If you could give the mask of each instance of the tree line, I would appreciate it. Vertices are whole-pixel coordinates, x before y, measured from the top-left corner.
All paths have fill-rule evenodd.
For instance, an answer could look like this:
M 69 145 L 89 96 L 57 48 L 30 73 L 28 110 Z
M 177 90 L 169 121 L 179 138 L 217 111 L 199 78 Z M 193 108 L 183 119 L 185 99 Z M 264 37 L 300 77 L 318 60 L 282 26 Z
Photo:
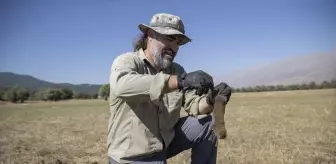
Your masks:
M 22 103 L 26 101 L 57 101 L 75 99 L 93 99 L 104 98 L 106 101 L 109 94 L 109 85 L 105 84 L 100 87 L 100 88 L 96 93 L 88 94 L 90 93 L 77 92 L 68 88 L 45 88 L 37 90 L 30 90 L 21 86 L 17 85 L 7 88 L 0 88 L 0 101 L 7 101 L 15 103 Z
M 68 88 L 47 88 L 34 91 L 21 87 L 17 85 L 9 88 L 0 88 L 0 101 L 9 101 L 15 103 L 22 103 L 28 100 L 34 101 L 38 100 L 39 101 L 55 101 L 75 99 L 103 99 L 106 101 L 108 100 L 110 92 L 110 84 L 103 84 L 96 93 L 90 94 L 86 93 L 76 92 Z M 284 85 L 264 85 L 252 87 L 233 88 L 233 92 L 254 92 L 275 91 L 298 90 L 321 89 L 336 88 L 336 80 L 329 81 L 324 81 L 318 85 L 314 82 L 300 84 Z
M 263 85 L 251 87 L 233 88 L 233 92 L 255 92 L 274 91 L 281 91 L 298 90 L 302 90 L 321 89 L 325 89 L 336 88 L 336 80 L 332 80 L 328 81 L 323 81 L 323 82 L 318 84 L 314 82 L 298 84 L 284 85 Z

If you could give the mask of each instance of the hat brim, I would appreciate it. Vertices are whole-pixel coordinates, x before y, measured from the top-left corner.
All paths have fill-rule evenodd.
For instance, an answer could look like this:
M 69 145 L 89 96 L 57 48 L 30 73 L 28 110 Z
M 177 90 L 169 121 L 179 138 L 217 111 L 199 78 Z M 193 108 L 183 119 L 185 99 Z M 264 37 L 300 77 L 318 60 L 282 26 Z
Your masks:
M 151 27 L 144 24 L 139 24 L 139 26 L 138 26 L 141 32 L 142 31 L 143 33 L 147 33 L 148 30 L 151 29 L 161 34 L 166 35 L 177 35 L 181 36 L 182 39 L 181 44 L 182 45 L 186 44 L 187 43 L 193 41 L 190 38 L 181 32 L 175 29 L 167 27 L 166 28 L 162 27 Z

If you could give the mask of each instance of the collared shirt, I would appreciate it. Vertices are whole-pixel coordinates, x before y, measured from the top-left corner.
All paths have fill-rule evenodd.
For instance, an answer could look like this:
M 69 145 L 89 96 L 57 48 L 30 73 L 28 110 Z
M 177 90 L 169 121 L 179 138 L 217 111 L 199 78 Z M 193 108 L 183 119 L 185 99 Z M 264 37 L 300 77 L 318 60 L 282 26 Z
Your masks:
M 185 72 L 184 68 L 177 63 L 173 63 L 170 69 L 164 71 L 158 72 L 152 67 L 146 58 L 144 52 L 141 48 L 140 51 L 124 53 L 117 57 L 112 63 L 109 81 L 110 85 L 110 95 L 109 99 L 110 107 L 110 115 L 108 127 L 108 136 L 107 140 L 108 148 L 108 155 L 116 161 L 120 163 L 125 163 L 133 161 L 142 156 L 150 155 L 156 152 L 160 152 L 168 146 L 174 137 L 174 126 L 180 118 L 180 110 L 183 109 L 190 115 L 198 115 L 198 109 L 200 100 L 206 96 L 198 96 L 193 92 L 188 92 L 183 96 L 182 92 L 177 90 L 169 93 L 164 92 L 168 89 L 168 80 L 170 75 L 177 75 Z M 185 103 L 182 106 L 182 98 L 184 98 Z

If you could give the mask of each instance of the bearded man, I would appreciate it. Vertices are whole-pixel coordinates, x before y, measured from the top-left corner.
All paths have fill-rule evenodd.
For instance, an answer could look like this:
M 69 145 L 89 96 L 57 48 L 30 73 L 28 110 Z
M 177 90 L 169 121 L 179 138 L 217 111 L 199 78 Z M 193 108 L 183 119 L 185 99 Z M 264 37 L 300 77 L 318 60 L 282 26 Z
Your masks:
M 216 163 L 217 151 L 217 138 L 212 129 L 213 120 L 210 114 L 212 112 L 216 96 L 219 91 L 215 91 L 212 77 L 203 71 L 196 71 L 187 73 L 182 66 L 174 62 L 174 59 L 178 53 L 179 47 L 191 41 L 189 37 L 185 35 L 184 25 L 180 17 L 171 14 L 163 13 L 154 14 L 148 26 L 140 23 L 139 28 L 143 34 L 136 42 L 134 48 L 134 52 L 128 52 L 116 57 L 112 64 L 110 72 L 110 117 L 108 127 L 108 155 L 110 164 L 129 163 L 135 164 L 140 163 L 166 163 L 168 159 L 187 149 L 192 149 L 191 164 L 212 164 Z M 182 108 L 189 114 L 184 117 L 179 116 Z M 205 117 L 199 118 L 195 116 L 206 115 Z

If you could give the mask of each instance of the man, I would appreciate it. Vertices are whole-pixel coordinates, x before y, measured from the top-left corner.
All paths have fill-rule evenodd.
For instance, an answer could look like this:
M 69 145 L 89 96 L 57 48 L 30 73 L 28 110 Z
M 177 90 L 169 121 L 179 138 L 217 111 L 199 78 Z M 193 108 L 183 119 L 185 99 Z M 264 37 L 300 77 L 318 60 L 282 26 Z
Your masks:
M 186 73 L 183 67 L 173 61 L 179 49 L 179 47 L 191 41 L 189 37 L 185 35 L 184 25 L 181 19 L 177 16 L 165 13 L 154 14 L 149 25 L 140 24 L 139 28 L 143 34 L 135 44 L 134 52 L 128 52 L 117 57 L 112 63 L 110 77 L 110 109 L 111 115 L 109 120 L 108 135 L 108 155 L 110 164 L 127 163 L 137 164 L 138 163 L 166 163 L 168 158 L 172 157 L 183 151 L 192 148 L 191 162 L 194 164 L 216 163 L 217 149 L 217 138 L 212 129 L 212 118 L 211 114 L 216 96 L 221 90 L 215 91 L 212 77 L 208 74 L 202 71 L 198 71 Z M 185 109 L 189 116 L 180 118 L 180 110 Z M 196 117 L 199 115 L 208 115 L 202 118 Z

